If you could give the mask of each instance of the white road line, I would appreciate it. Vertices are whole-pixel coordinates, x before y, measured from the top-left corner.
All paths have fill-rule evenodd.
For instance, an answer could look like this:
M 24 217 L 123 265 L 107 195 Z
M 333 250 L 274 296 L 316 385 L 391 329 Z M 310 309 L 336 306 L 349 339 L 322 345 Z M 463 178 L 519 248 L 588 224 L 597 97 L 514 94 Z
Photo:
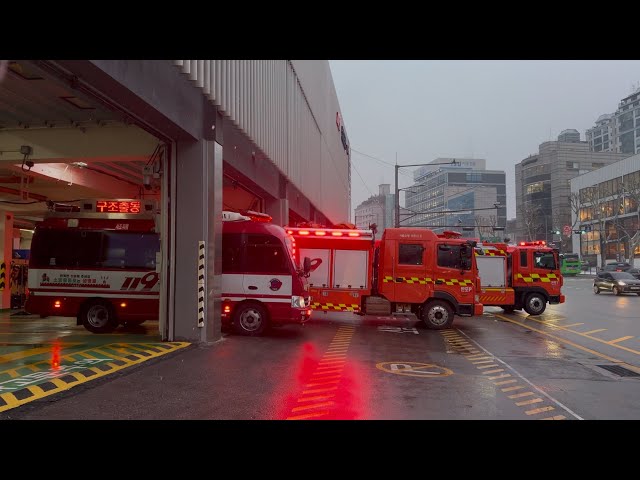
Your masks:
M 507 363 L 494 355 L 489 351 L 482 346 L 468 335 L 461 331 L 456 329 L 458 333 L 468 338 L 472 342 L 480 349 L 487 354 L 492 356 L 494 360 L 500 362 L 512 371 L 517 376 L 522 380 L 528 384 L 534 389 L 542 395 L 546 397 L 560 407 L 572 415 L 579 420 L 585 420 L 559 401 L 540 389 L 512 367 Z

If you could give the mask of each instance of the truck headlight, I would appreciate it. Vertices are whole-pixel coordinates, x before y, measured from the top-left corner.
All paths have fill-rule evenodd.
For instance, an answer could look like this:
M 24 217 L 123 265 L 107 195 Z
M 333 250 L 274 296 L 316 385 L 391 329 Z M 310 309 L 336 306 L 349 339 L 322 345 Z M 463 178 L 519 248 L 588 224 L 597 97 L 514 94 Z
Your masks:
M 291 304 L 292 308 L 305 308 L 306 304 L 305 305 L 305 300 L 303 296 L 292 296 Z

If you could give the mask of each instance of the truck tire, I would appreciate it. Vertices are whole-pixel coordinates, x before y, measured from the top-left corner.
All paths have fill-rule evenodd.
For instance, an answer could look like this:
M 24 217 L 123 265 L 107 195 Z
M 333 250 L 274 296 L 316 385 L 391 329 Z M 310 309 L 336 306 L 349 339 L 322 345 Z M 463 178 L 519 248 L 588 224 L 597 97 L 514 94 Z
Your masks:
M 541 315 L 545 311 L 547 303 L 545 296 L 537 292 L 533 292 L 528 295 L 525 302 L 524 308 L 527 313 L 534 316 Z
M 447 302 L 440 300 L 433 300 L 426 304 L 422 312 L 422 319 L 427 328 L 432 329 L 446 329 L 451 327 L 454 317 L 454 312 L 451 306 Z
M 109 333 L 116 329 L 118 325 L 118 321 L 116 317 L 115 312 L 110 302 L 102 299 L 90 299 L 81 306 L 78 316 L 78 321 L 90 332 L 98 334 Z
M 246 336 L 260 336 L 264 334 L 267 329 L 269 323 L 268 314 L 265 308 L 257 302 L 246 302 L 238 306 L 234 309 L 233 320 L 233 329 L 236 334 Z

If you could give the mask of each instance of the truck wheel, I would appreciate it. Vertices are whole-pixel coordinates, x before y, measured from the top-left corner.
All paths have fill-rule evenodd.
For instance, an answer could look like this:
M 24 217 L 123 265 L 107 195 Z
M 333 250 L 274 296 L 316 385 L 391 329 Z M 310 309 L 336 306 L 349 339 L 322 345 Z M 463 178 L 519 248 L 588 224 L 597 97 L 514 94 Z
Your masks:
M 113 308 L 110 302 L 100 299 L 94 299 L 88 301 L 83 304 L 78 315 L 78 320 L 85 328 L 93 333 L 101 334 L 111 332 L 117 328 L 118 322 Z
M 452 307 L 446 302 L 439 300 L 434 300 L 427 304 L 422 313 L 422 319 L 427 328 L 434 329 L 443 329 L 450 328 L 453 322 L 454 314 Z
M 617 296 L 621 295 L 621 293 L 617 286 L 614 286 L 612 290 L 612 293 Z
M 267 330 L 268 324 L 268 316 L 267 312 L 263 306 L 254 302 L 249 302 L 240 305 L 235 309 L 233 317 L 233 329 L 236 334 L 247 336 L 261 336 Z
M 534 292 L 528 295 L 524 307 L 525 311 L 530 315 L 541 315 L 545 311 L 547 303 L 546 298 L 542 294 Z

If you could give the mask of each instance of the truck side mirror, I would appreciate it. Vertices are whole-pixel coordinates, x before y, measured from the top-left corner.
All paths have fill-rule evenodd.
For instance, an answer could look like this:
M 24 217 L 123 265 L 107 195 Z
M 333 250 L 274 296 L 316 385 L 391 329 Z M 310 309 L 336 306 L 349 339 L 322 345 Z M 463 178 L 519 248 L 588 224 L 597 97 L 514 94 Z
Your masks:
M 311 271 L 311 259 L 308 257 L 304 257 L 303 264 L 303 272 L 305 276 L 309 276 Z

